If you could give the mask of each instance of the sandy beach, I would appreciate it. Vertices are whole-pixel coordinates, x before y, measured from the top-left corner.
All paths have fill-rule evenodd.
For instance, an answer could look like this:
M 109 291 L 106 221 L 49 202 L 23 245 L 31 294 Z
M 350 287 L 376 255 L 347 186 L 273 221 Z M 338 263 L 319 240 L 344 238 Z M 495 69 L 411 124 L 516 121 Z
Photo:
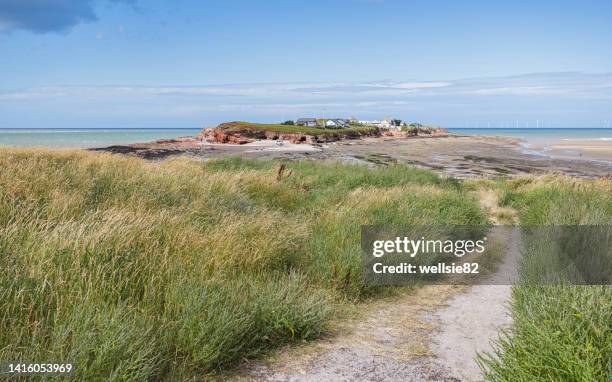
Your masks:
M 567 139 L 563 140 L 554 141 L 542 148 L 545 153 L 552 156 L 575 159 L 588 159 L 606 161 L 612 163 L 612 141 L 608 140 L 572 140 Z

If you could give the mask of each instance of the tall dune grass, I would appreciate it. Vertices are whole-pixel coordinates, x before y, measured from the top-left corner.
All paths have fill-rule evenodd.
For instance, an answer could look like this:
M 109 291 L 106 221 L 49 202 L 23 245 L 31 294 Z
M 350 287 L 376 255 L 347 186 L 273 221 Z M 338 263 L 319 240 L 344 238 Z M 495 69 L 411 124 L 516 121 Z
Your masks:
M 352 303 L 374 292 L 362 284 L 359 273 L 359 225 L 377 223 L 454 224 L 484 224 L 487 216 L 456 181 L 441 178 L 428 171 L 401 166 L 377 169 L 328 163 L 299 162 L 288 164 L 289 171 L 278 174 L 278 162 L 233 159 L 204 162 L 184 158 L 155 163 L 132 158 L 76 151 L 53 151 L 3 148 L 0 152 L 0 288 L 0 361 L 73 361 L 79 380 L 181 380 L 201 377 L 232 366 L 243 359 L 282 344 L 314 338 L 320 334 L 341 305 Z
M 498 340 L 494 357 L 486 356 L 480 360 L 489 381 L 597 381 L 606 382 L 612 380 L 612 289 L 608 286 L 555 286 L 514 286 L 511 307 L 514 323 L 511 331 Z M 610 225 L 612 221 L 612 183 L 608 180 L 579 180 L 567 177 L 548 177 L 539 179 L 527 178 L 506 182 L 501 186 L 504 190 L 502 202 L 519 210 L 521 224 L 536 225 Z

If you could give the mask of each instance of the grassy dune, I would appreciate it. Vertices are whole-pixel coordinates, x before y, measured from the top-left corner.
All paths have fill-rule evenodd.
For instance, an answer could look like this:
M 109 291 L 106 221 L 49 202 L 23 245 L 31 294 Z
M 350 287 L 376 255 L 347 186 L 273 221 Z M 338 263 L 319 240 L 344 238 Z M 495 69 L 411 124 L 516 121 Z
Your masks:
M 74 361 L 78 380 L 182 380 L 217 372 L 275 346 L 317 337 L 340 308 L 377 292 L 362 285 L 359 273 L 359 225 L 369 223 L 484 224 L 487 216 L 456 181 L 442 179 L 431 172 L 400 166 L 370 170 L 363 167 L 307 162 L 292 163 L 279 176 L 278 163 L 234 159 L 205 162 L 183 159 L 154 163 L 132 158 L 85 152 L 4 149 L 0 151 L 0 286 L 0 360 Z
M 612 289 L 608 286 L 514 286 L 511 307 L 514 323 L 512 331 L 498 342 L 496 358 L 486 357 L 481 360 L 487 372 L 487 380 L 495 381 L 612 381 Z M 519 209 L 521 224 L 536 225 L 612 225 L 612 183 L 608 180 L 578 180 L 566 177 L 550 177 L 541 179 L 526 178 L 503 183 L 501 187 L 504 191 L 502 199 L 503 204 Z M 525 269 L 523 276 L 533 277 L 529 269 Z
M 203 162 L 184 158 L 155 163 L 132 158 L 79 151 L 4 149 L 0 151 L 0 300 L 0 360 L 74 361 L 78 380 L 185 380 L 214 374 L 273 347 L 317 337 L 344 308 L 381 292 L 363 285 L 359 271 L 359 226 L 363 224 L 486 224 L 486 215 L 460 182 L 439 177 L 429 171 L 400 166 L 373 169 L 331 163 L 295 162 L 279 173 L 279 162 L 232 159 Z M 482 359 L 489 381 L 609 380 L 612 367 L 612 297 L 609 287 L 520 287 L 514 287 L 512 306 L 515 329 L 498 342 L 497 358 Z M 519 211 L 521 224 L 610 224 L 612 220 L 612 188 L 609 180 L 586 181 L 553 176 L 486 183 L 502 193 L 501 203 Z

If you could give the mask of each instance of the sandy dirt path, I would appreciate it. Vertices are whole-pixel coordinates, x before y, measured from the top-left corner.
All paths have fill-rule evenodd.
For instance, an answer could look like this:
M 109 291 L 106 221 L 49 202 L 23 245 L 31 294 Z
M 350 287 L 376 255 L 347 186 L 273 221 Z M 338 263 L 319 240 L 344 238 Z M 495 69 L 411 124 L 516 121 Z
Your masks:
M 429 285 L 412 292 L 407 292 L 398 297 L 382 300 L 365 307 L 359 318 L 329 337 L 304 346 L 285 349 L 266 362 L 258 362 L 246 366 L 235 379 L 253 381 L 482 381 L 481 371 L 476 362 L 477 353 L 491 352 L 491 342 L 497 339 L 499 330 L 512 324 L 507 308 L 512 288 L 508 285 L 489 285 L 457 286 Z M 489 276 L 485 284 L 507 284 L 514 279 L 520 238 L 512 236 L 505 251 L 506 255 L 493 275 Z M 489 210 L 494 221 L 497 210 L 496 196 L 485 190 L 479 197 L 483 206 Z M 518 235 L 518 231 L 514 230 L 507 234 Z
M 270 362 L 253 364 L 239 379 L 257 381 L 476 381 L 482 380 L 480 370 L 475 360 L 477 352 L 491 351 L 490 342 L 496 339 L 499 329 L 510 324 L 511 320 L 505 308 L 510 295 L 510 287 L 503 285 L 481 285 L 466 288 L 445 286 L 425 286 L 415 293 L 394 301 L 388 301 L 368 314 L 347 333 L 320 341 L 315 344 L 289 350 Z
M 504 258 L 495 274 L 491 275 L 483 284 L 469 287 L 465 292 L 454 295 L 446 301 L 447 306 L 434 312 L 432 321 L 436 323 L 439 330 L 432 338 L 430 349 L 436 355 L 438 363 L 449 369 L 452 376 L 462 381 L 478 381 L 482 380 L 481 370 L 476 361 L 477 353 L 489 353 L 493 350 L 491 342 L 497 339 L 501 329 L 508 329 L 512 322 L 508 306 L 511 296 L 511 284 L 519 277 L 516 272 L 519 253 L 520 234 L 518 230 L 508 228 L 507 233 L 511 239 Z
M 239 379 L 263 381 L 458 381 L 451 376 L 451 370 L 438 363 L 429 348 L 430 336 L 437 327 L 431 318 L 433 313 L 442 306 L 447 297 L 459 291 L 461 287 L 443 286 L 429 286 L 399 298 L 388 299 L 367 307 L 368 311 L 357 321 L 353 323 L 340 334 L 300 348 L 294 348 L 280 354 L 278 358 L 266 364 L 260 363 L 254 365 Z

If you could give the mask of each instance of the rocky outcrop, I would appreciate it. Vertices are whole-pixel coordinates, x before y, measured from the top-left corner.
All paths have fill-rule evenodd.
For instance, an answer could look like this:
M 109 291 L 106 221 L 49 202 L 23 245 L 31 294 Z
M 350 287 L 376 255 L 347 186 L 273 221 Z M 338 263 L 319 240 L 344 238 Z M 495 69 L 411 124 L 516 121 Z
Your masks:
M 206 128 L 198 135 L 205 142 L 214 143 L 244 144 L 258 140 L 281 140 L 296 144 L 305 143 L 324 143 L 338 141 L 344 139 L 355 139 L 366 136 L 380 136 L 379 131 L 375 130 L 364 132 L 360 132 L 352 130 L 338 130 L 331 133 L 328 130 L 321 134 L 286 133 L 264 130 L 258 130 L 246 128 L 238 129 L 234 127 L 230 129 L 225 128 L 223 124 L 213 128 Z
M 108 152 L 116 154 L 134 155 L 144 159 L 163 159 L 172 156 L 189 153 L 190 149 L 172 148 L 156 148 L 145 146 L 144 147 L 135 145 L 115 145 L 106 147 L 88 149 L 94 151 Z
M 438 127 L 420 125 L 418 126 L 412 126 L 408 127 L 404 134 L 408 136 L 445 136 L 449 134 L 447 129 Z
M 106 147 L 94 148 L 88 149 L 94 151 L 101 151 L 119 154 L 134 155 L 146 159 L 163 159 L 167 157 L 189 153 L 197 153 L 200 149 L 202 141 L 202 137 L 198 136 L 186 136 L 174 138 L 166 138 L 144 143 L 137 143 L 126 145 L 114 145 Z
M 219 128 L 214 128 L 210 129 L 205 129 L 203 134 L 206 141 L 217 143 L 244 144 L 254 141 L 258 139 L 265 139 L 265 136 L 258 137 L 244 134 L 240 132 L 233 132 L 225 131 Z
M 308 134 L 299 132 L 282 132 L 276 131 L 276 125 L 271 129 L 266 129 L 267 126 L 254 124 L 245 126 L 241 123 L 232 122 L 222 124 L 216 127 L 203 129 L 198 135 L 164 139 L 151 142 L 126 145 L 120 145 L 90 149 L 96 151 L 104 151 L 113 153 L 133 155 L 147 159 L 161 159 L 171 156 L 185 154 L 199 155 L 204 151 L 216 150 L 214 145 L 206 145 L 212 143 L 235 145 L 241 145 L 260 140 L 280 140 L 296 144 L 314 144 L 327 143 L 349 139 L 358 139 L 364 137 L 374 137 L 387 136 L 399 137 L 422 136 L 428 137 L 448 135 L 448 130 L 441 128 L 422 126 L 414 127 L 406 131 L 370 129 L 339 129 L 335 130 L 321 129 L 321 134 L 317 134 L 319 129 L 309 129 Z

